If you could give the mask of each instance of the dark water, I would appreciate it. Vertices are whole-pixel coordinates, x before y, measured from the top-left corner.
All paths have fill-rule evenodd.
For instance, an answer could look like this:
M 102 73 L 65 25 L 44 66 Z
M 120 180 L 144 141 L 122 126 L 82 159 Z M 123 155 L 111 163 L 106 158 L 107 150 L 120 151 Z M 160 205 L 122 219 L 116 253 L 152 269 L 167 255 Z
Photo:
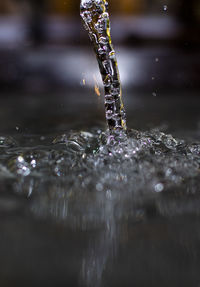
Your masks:
M 149 99 L 141 95 L 136 97 L 127 94 L 128 114 L 131 129 L 128 139 L 120 141 L 119 146 L 105 133 L 104 114 L 98 99 L 88 93 L 82 94 L 78 92 L 66 95 L 20 96 L 15 98 L 8 95 L 2 98 L 0 125 L 1 134 L 0 143 L 0 225 L 1 229 L 0 244 L 0 286 L 22 286 L 26 284 L 32 286 L 141 286 L 198 286 L 200 282 L 199 268 L 200 232 L 200 198 L 199 194 L 200 178 L 199 168 L 200 160 L 200 124 L 199 111 L 200 103 L 195 94 L 182 94 L 182 98 L 172 93 L 165 96 Z

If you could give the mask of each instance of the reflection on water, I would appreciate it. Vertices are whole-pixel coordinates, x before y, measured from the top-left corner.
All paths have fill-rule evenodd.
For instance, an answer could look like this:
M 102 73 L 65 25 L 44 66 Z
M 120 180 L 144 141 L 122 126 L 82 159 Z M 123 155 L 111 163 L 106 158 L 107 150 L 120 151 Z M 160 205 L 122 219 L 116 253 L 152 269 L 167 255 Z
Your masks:
M 183 246 L 195 255 L 196 249 L 195 244 L 200 242 L 196 226 L 191 238 L 187 237 L 184 232 L 192 227 L 199 217 L 200 151 L 200 143 L 187 144 L 185 141 L 176 139 L 157 130 L 147 132 L 129 131 L 129 137 L 121 140 L 118 145 L 109 133 L 96 129 L 92 129 L 86 132 L 71 132 L 55 138 L 49 138 L 49 143 L 44 145 L 40 137 L 35 137 L 31 146 L 30 139 L 23 143 L 23 147 L 14 139 L 6 137 L 0 137 L 0 157 L 1 161 L 0 170 L 1 180 L 12 181 L 12 189 L 15 193 L 27 198 L 29 203 L 29 212 L 38 219 L 48 219 L 76 233 L 82 232 L 87 237 L 87 248 L 83 250 L 81 265 L 77 264 L 78 271 L 80 278 L 80 286 L 122 286 L 122 281 L 126 282 L 125 286 L 132 286 L 129 282 L 137 282 L 137 278 L 141 275 L 142 270 L 146 268 L 147 277 L 157 269 L 159 274 L 160 262 L 164 258 L 163 267 L 168 271 L 174 252 L 169 252 L 169 259 L 165 254 L 169 248 L 177 245 L 180 253 L 175 256 L 179 262 L 184 254 L 180 250 Z M 156 282 L 164 279 L 158 276 L 152 286 L 158 286 Z M 154 252 L 151 265 L 145 254 L 152 257 Z M 174 267 L 178 270 L 178 262 L 174 263 Z M 180 278 L 174 275 L 174 283 Z M 192 276 L 189 268 L 188 278 Z M 188 226 L 182 229 L 183 224 Z M 179 269 L 177 276 L 181 275 Z M 153 249 L 158 244 L 158 249 Z M 147 263 L 141 261 L 147 259 Z M 141 259 L 136 257 L 141 255 Z M 138 275 L 134 274 L 138 270 Z M 138 266 L 134 265 L 138 262 Z

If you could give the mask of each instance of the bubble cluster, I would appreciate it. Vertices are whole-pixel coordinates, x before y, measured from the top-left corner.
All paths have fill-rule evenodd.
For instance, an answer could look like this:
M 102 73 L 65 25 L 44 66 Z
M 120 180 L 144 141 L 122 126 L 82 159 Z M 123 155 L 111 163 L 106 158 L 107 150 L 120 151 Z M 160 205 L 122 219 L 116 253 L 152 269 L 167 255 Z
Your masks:
M 66 189 L 72 191 L 73 197 L 77 192 L 81 196 L 90 192 L 94 195 L 98 192 L 105 194 L 113 194 L 121 196 L 130 193 L 134 194 L 164 192 L 168 190 L 172 187 L 181 187 L 185 191 L 186 182 L 192 178 L 199 177 L 200 155 L 200 147 L 199 143 L 194 143 L 188 144 L 183 140 L 178 140 L 172 136 L 156 130 L 145 132 L 141 132 L 134 130 L 129 130 L 128 135 L 120 133 L 114 136 L 108 131 L 105 132 L 97 128 L 89 131 L 85 131 L 77 132 L 73 131 L 54 138 L 50 146 L 40 146 L 32 148 L 7 145 L 0 154 L 1 165 L 1 169 L 7 170 L 14 177 L 29 177 L 47 182 L 55 180 L 56 184 L 60 180 L 65 183 Z

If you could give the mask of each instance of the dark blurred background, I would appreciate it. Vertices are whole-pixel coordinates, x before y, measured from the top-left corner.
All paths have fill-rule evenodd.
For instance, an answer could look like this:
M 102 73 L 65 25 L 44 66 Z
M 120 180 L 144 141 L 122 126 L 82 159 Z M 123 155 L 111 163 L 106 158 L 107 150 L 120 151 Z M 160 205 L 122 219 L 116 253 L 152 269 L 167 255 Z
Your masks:
M 32 110 L 27 111 L 27 114 L 43 113 L 46 109 L 47 101 L 55 110 L 56 104 L 60 107 L 67 101 L 63 109 L 65 116 L 68 112 L 66 107 L 73 103 L 87 103 L 91 98 L 98 103 L 97 97 L 93 97 L 95 84 L 101 86 L 101 82 L 96 61 L 87 34 L 83 29 L 79 14 L 80 0 L 1 0 L 0 5 L 0 79 L 1 115 L 4 109 L 4 117 L 0 116 L 0 121 L 5 122 L 5 114 L 4 103 L 9 94 L 9 103 L 6 107 L 8 115 L 17 111 L 8 107 L 9 105 L 20 106 L 25 105 L 23 112 L 30 106 Z M 118 54 L 120 71 L 124 92 L 128 95 L 126 101 L 135 106 L 133 98 L 146 96 L 148 103 L 155 103 L 155 99 L 167 94 L 166 101 L 174 96 L 174 105 L 178 104 L 181 97 L 188 100 L 198 97 L 200 88 L 200 0 L 109 0 L 113 41 Z M 41 96 L 36 103 L 35 99 L 39 94 Z M 82 94 L 87 95 L 80 100 Z M 169 118 L 170 113 L 164 117 Z M 87 98 L 89 92 L 91 97 Z

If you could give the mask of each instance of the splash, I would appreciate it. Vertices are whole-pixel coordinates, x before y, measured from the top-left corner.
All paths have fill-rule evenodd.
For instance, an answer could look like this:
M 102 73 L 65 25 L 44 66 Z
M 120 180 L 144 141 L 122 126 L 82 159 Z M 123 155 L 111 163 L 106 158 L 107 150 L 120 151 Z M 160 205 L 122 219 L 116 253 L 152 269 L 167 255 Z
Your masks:
M 12 185 L 14 192 L 28 196 L 30 212 L 36 217 L 52 219 L 70 229 L 76 231 L 80 230 L 88 235 L 89 245 L 83 255 L 80 270 L 80 286 L 104 286 L 102 282 L 103 273 L 106 269 L 109 259 L 114 257 L 117 252 L 120 238 L 123 234 L 123 227 L 128 221 L 143 222 L 148 216 L 149 209 L 155 209 L 158 215 L 168 217 L 189 213 L 199 213 L 199 195 L 200 173 L 200 143 L 189 144 L 157 130 L 152 130 L 148 132 L 130 131 L 126 141 L 113 142 L 106 139 L 111 136 L 109 131 L 105 132 L 97 128 L 91 130 L 78 132 L 73 131 L 52 139 L 46 139 L 46 144 L 41 143 L 41 139 L 33 138 L 35 145 L 31 148 L 29 140 L 23 143 L 16 141 L 10 137 L 1 137 L 0 146 L 0 178 L 7 184 Z M 96 231 L 98 236 L 90 238 L 90 231 Z
M 64 226 L 68 232 L 73 232 L 78 238 L 83 233 L 89 243 L 81 254 L 76 267 L 80 276 L 80 286 L 95 287 L 106 286 L 103 281 L 104 273 L 106 269 L 110 270 L 110 259 L 114 258 L 120 244 L 123 246 L 124 239 L 129 243 L 134 241 L 128 238 L 127 233 L 132 233 L 128 223 L 142 223 L 147 222 L 148 230 L 155 232 L 152 228 L 148 226 L 148 219 L 153 215 L 155 219 L 177 217 L 189 214 L 199 216 L 200 157 L 200 143 L 189 143 L 175 138 L 156 129 L 145 132 L 132 130 L 127 132 L 128 136 L 124 138 L 124 132 L 126 132 L 126 120 L 121 95 L 121 88 L 117 63 L 110 36 L 109 18 L 107 10 L 107 2 L 102 0 L 81 0 L 81 15 L 88 31 L 96 53 L 105 88 L 105 97 L 106 117 L 109 128 L 106 132 L 98 128 L 92 128 L 85 131 L 72 131 L 60 136 L 50 135 L 45 138 L 38 136 L 34 136 L 16 139 L 9 136 L 0 136 L 0 183 L 6 190 L 10 188 L 12 192 L 20 194 L 22 198 L 26 196 L 28 200 L 24 205 L 25 212 L 36 218 L 50 220 Z M 115 131 L 121 131 L 122 138 L 116 137 Z M 152 241 L 156 247 L 158 232 L 156 228 L 156 242 Z M 154 257 L 148 256 L 150 262 Z
M 105 0 L 82 0 L 80 8 L 81 12 L 81 16 L 83 20 L 85 27 L 89 34 L 90 39 L 93 45 L 94 49 L 98 62 L 104 86 L 105 94 L 105 104 L 106 118 L 109 129 L 111 132 L 120 131 L 126 131 L 126 117 L 124 107 L 122 100 L 122 96 L 120 79 L 117 61 L 116 58 L 116 54 L 112 44 L 110 32 L 110 22 L 108 10 L 108 2 Z

